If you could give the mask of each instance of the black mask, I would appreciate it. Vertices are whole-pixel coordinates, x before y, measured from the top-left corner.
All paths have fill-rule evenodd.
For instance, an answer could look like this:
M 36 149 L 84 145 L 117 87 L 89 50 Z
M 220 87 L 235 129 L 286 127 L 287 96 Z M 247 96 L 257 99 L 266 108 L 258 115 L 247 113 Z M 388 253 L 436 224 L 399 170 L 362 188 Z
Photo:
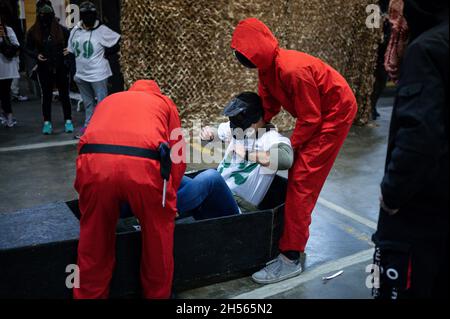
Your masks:
M 42 26 L 47 28 L 51 26 L 53 19 L 53 14 L 47 13 L 46 14 L 42 14 L 39 16 L 39 20 Z
M 81 13 L 81 20 L 82 20 L 84 25 L 88 28 L 93 28 L 97 19 L 97 14 L 94 12 L 88 12 L 84 13 Z
M 253 63 L 242 54 L 240 52 L 236 51 L 234 51 L 236 57 L 241 64 L 248 68 L 253 68 L 251 69 L 257 68 Z
M 230 125 L 231 129 L 236 129 L 238 128 L 243 130 L 244 131 L 248 129 L 253 123 L 254 125 L 254 120 L 248 117 L 247 117 L 242 113 L 234 117 L 230 117 Z

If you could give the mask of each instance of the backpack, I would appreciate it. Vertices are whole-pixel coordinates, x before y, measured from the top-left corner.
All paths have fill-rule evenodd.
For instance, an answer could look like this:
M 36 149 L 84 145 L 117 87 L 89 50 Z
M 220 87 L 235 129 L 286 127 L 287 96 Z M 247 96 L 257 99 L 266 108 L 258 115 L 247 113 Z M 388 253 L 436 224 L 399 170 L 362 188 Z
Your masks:
M 19 46 L 13 44 L 10 40 L 8 36 L 7 35 L 1 38 L 3 39 L 2 43 L 0 43 L 0 53 L 1 53 L 9 60 L 11 60 L 16 56 L 19 49 Z M 5 26 L 4 29 L 7 34 L 7 30 Z

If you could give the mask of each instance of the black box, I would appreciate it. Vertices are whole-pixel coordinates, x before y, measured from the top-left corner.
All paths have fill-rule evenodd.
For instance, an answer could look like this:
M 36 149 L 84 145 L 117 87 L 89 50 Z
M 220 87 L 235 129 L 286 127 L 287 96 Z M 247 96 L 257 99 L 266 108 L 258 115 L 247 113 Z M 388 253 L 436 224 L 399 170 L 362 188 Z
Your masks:
M 190 219 L 181 219 L 176 221 L 174 247 L 175 270 L 174 275 L 174 291 L 180 291 L 247 275 L 261 267 L 278 253 L 277 245 L 281 232 L 287 181 L 283 177 L 276 176 L 266 197 L 260 206 L 261 211 L 234 216 L 201 221 Z M 0 298 L 71 298 L 72 292 L 66 286 L 66 267 L 71 264 L 76 264 L 77 246 L 79 236 L 78 201 L 73 201 L 66 203 L 60 202 L 12 213 L 0 213 Z M 114 298 L 136 297 L 140 295 L 140 283 L 139 272 L 141 243 L 139 226 L 134 218 L 120 220 L 117 227 L 116 254 L 116 267 L 112 279 L 110 296 Z

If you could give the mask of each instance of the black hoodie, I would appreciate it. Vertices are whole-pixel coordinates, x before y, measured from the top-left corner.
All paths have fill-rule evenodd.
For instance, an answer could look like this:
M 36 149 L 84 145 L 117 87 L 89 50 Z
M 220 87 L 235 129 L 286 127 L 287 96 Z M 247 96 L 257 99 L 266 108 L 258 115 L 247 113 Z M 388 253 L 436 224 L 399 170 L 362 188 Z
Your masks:
M 405 0 L 404 5 L 404 15 L 408 23 L 409 29 L 410 41 L 414 40 L 423 33 L 442 23 L 443 21 L 448 20 L 448 0 Z
M 381 185 L 382 195 L 387 206 L 393 209 L 400 209 L 396 215 L 391 216 L 381 210 L 376 238 L 413 238 L 423 239 L 448 235 L 449 197 L 448 111 L 449 105 L 448 93 L 449 45 L 448 0 L 405 0 L 405 15 L 411 32 L 410 41 L 403 60 L 391 122 L 385 172 Z

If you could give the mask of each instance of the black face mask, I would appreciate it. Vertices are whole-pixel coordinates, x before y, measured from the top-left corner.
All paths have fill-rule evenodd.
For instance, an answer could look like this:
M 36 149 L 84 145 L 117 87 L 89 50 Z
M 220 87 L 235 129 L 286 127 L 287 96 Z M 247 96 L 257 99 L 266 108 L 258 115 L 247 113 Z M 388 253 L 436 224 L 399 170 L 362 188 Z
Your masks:
M 241 113 L 236 116 L 228 118 L 230 119 L 230 125 L 231 129 L 241 129 L 244 131 L 251 127 L 251 125 L 255 123 L 255 118 L 253 118 L 242 113 Z
M 39 20 L 42 26 L 47 28 L 51 26 L 53 19 L 53 15 L 48 13 L 39 16 Z
M 248 68 L 253 68 L 251 69 L 258 68 L 255 65 L 242 54 L 237 51 L 234 51 L 236 57 L 239 62 L 244 66 Z
M 84 25 L 88 28 L 93 28 L 97 19 L 97 14 L 94 12 L 88 12 L 86 13 L 82 13 L 81 16 L 81 20 L 82 20 Z

